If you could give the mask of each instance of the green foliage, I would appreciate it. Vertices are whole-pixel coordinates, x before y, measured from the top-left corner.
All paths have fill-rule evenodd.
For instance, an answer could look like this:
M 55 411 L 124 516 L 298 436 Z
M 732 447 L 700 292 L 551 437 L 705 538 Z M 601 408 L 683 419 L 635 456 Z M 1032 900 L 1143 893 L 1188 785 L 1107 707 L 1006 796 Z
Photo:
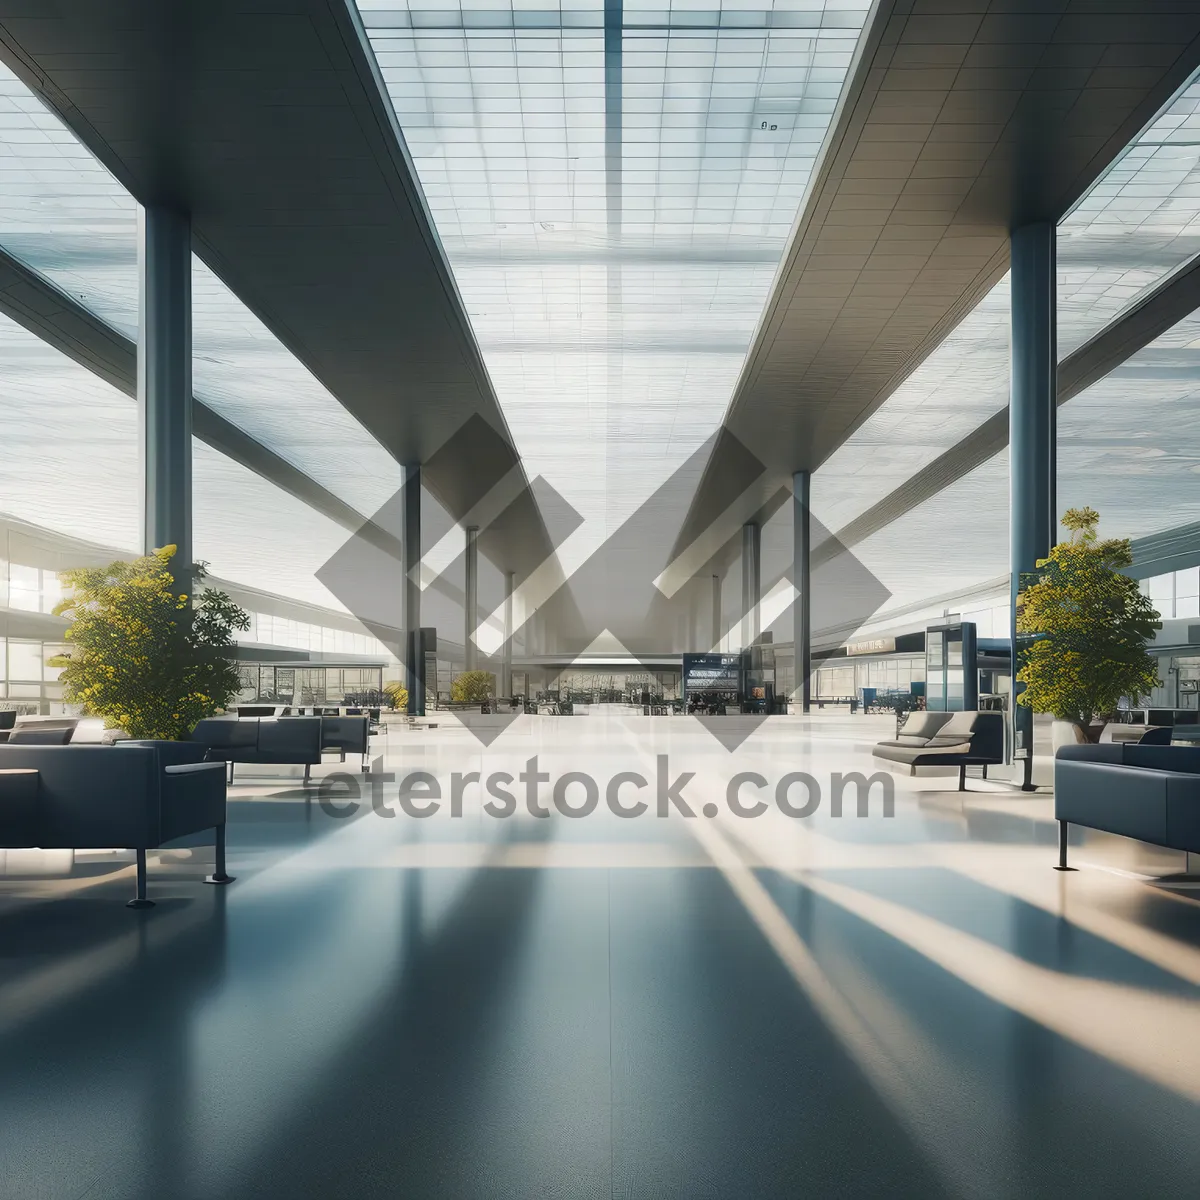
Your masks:
M 71 650 L 53 661 L 62 671 L 65 698 L 137 739 L 185 739 L 199 720 L 223 710 L 239 689 L 232 632 L 249 628 L 249 616 L 223 592 L 205 588 L 196 598 L 176 593 L 170 562 L 177 548 L 169 545 L 132 562 L 118 561 L 104 567 L 75 569 L 62 574 L 69 595 L 55 610 L 71 622 L 65 636 Z M 206 577 L 203 563 L 191 568 L 195 585 Z
M 473 670 L 462 673 L 453 680 L 451 687 L 451 701 L 459 703 L 479 703 L 492 698 L 495 694 L 496 681 L 493 674 L 480 670 Z
M 392 681 L 383 685 L 383 692 L 388 698 L 393 708 L 400 712 L 406 711 L 408 703 L 408 690 L 403 683 Z
M 1070 540 L 1057 544 L 1023 584 L 1018 606 L 1017 631 L 1024 646 L 1018 680 L 1026 685 L 1017 702 L 1087 729 L 1093 720 L 1111 713 L 1123 696 L 1133 703 L 1158 685 L 1156 661 L 1145 646 L 1162 622 L 1136 581 L 1120 571 L 1133 563 L 1129 539 L 1097 539 L 1098 512 L 1090 508 L 1068 510 L 1061 521 L 1071 533 Z

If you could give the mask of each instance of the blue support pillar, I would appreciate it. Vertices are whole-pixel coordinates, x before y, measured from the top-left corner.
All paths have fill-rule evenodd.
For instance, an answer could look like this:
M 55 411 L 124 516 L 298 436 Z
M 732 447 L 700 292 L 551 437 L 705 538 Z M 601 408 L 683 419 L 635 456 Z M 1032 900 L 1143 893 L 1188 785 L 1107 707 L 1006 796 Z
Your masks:
M 811 670 L 811 581 L 810 577 L 811 545 L 810 501 L 811 473 L 806 470 L 793 473 L 793 584 L 798 594 L 793 610 L 794 628 L 794 697 L 803 713 L 809 713 L 811 704 L 810 674 Z
M 408 691 L 407 714 L 414 716 L 425 716 L 425 664 L 424 649 L 421 633 L 421 590 L 420 586 L 421 538 L 421 470 L 419 465 L 410 465 L 405 468 L 402 488 L 403 530 L 402 548 L 405 586 L 404 611 L 406 654 L 406 684 Z
M 142 210 L 139 221 L 139 333 L 137 363 L 142 485 L 141 506 L 143 551 L 148 553 L 167 544 L 177 546 L 173 567 L 178 586 L 187 591 L 193 557 L 192 512 L 192 370 L 191 237 L 189 216 L 169 208 L 151 205 Z
M 512 643 L 514 631 L 514 622 L 513 605 L 515 582 L 515 573 L 507 570 L 504 574 L 504 585 L 503 628 L 504 640 L 502 656 L 502 671 L 499 695 L 503 697 L 512 697 Z
M 1013 622 L 1012 660 L 1014 665 L 1012 718 L 1013 752 L 1025 761 L 1025 788 L 1032 788 L 1033 711 L 1015 703 L 1018 688 L 1014 676 L 1019 667 L 1015 629 L 1016 608 L 1022 575 L 1034 570 L 1038 560 L 1046 557 L 1054 539 L 1056 520 L 1056 282 L 1055 225 L 1049 222 L 1028 225 L 1013 231 L 1011 238 L 1010 520 L 1011 614 Z
M 478 662 L 477 647 L 473 637 L 478 620 L 478 527 L 467 527 L 465 534 L 464 627 L 464 670 L 473 670 L 477 668 Z
M 722 636 L 722 600 L 721 577 L 717 574 L 712 574 L 712 590 L 711 607 L 712 625 L 711 648 L 713 652 L 720 652 Z
M 760 616 L 761 584 L 760 551 L 761 547 L 760 527 L 751 521 L 742 526 L 742 648 L 747 649 L 757 641 L 760 633 L 759 620 Z

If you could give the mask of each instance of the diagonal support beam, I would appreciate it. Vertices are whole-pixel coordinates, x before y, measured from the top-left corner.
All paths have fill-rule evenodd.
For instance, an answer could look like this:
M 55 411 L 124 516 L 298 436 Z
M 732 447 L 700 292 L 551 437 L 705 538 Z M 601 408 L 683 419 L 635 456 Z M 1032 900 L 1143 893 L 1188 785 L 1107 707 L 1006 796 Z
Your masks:
M 137 343 L 104 322 L 61 289 L 0 248 L 0 312 L 131 398 L 137 395 Z M 300 470 L 193 396 L 193 432 L 202 441 L 350 531 L 355 532 L 388 554 L 401 555 L 400 541 Z
M 1057 371 L 1057 404 L 1061 407 L 1120 366 L 1200 307 L 1200 254 L 1155 285 L 1092 338 L 1059 363 Z M 838 543 L 846 547 L 856 545 L 936 495 L 1002 451 L 1008 444 L 1009 414 L 1007 405 L 972 432 L 835 534 Z

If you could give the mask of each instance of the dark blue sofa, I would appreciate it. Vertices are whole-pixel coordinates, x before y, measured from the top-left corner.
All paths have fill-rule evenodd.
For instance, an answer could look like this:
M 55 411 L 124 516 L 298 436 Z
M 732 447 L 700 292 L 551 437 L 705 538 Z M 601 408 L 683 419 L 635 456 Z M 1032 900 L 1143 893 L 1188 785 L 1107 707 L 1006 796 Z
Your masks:
M 368 753 L 369 717 L 360 716 L 309 717 L 218 717 L 200 721 L 192 732 L 191 741 L 206 748 L 208 761 L 223 761 L 229 764 L 229 783 L 233 782 L 234 765 L 238 763 L 257 764 L 303 765 L 305 782 L 311 778 L 311 767 L 321 763 L 323 752 L 340 753 L 343 762 L 348 754 L 358 754 L 366 771 Z
M 153 904 L 146 897 L 146 852 L 182 836 L 215 829 L 216 867 L 208 882 L 222 884 L 233 881 L 225 869 L 226 786 L 223 765 L 203 762 L 203 748 L 186 742 L 125 742 L 112 746 L 0 745 L 0 772 L 15 772 L 0 776 L 0 844 L 7 848 L 80 849 L 127 847 L 137 851 L 137 891 L 129 907 L 147 907 Z
M 208 761 L 226 762 L 229 767 L 229 783 L 233 781 L 234 766 L 238 763 L 255 764 L 303 765 L 305 782 L 309 780 L 312 766 L 322 762 L 322 719 L 317 717 L 259 718 L 218 717 L 199 721 L 191 733 L 191 742 L 204 748 Z
M 1095 745 L 1067 745 L 1057 751 L 1054 766 L 1055 816 L 1059 823 L 1059 869 L 1067 869 L 1067 836 L 1071 823 L 1182 851 L 1200 853 L 1200 747 L 1111 743 Z

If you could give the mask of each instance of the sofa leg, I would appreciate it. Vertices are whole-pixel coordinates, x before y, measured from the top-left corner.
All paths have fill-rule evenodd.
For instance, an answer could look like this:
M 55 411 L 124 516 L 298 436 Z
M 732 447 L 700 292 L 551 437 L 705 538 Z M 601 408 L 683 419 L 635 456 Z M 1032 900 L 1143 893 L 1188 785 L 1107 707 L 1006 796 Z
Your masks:
M 229 764 L 228 785 L 232 786 L 234 779 L 234 761 L 230 760 Z
M 1058 823 L 1059 861 L 1054 869 L 1060 871 L 1073 871 L 1077 869 L 1068 866 L 1068 839 L 1069 821 L 1059 819 Z
M 233 882 L 236 878 L 227 874 L 226 867 L 226 826 L 224 823 L 215 827 L 215 869 L 213 874 L 206 877 L 205 884 L 221 885 Z
M 127 902 L 127 907 L 137 909 L 153 907 L 155 903 L 146 897 L 147 883 L 146 850 L 140 847 L 136 851 L 137 859 L 136 882 L 136 891 L 135 898 Z
M 987 773 L 988 769 L 988 765 L 986 763 L 982 765 L 982 779 L 986 780 L 988 776 Z
M 305 764 L 303 780 L 304 783 L 309 783 L 311 779 L 311 764 Z
M 959 786 L 958 790 L 965 791 L 966 775 L 966 764 L 960 764 L 959 773 Z

